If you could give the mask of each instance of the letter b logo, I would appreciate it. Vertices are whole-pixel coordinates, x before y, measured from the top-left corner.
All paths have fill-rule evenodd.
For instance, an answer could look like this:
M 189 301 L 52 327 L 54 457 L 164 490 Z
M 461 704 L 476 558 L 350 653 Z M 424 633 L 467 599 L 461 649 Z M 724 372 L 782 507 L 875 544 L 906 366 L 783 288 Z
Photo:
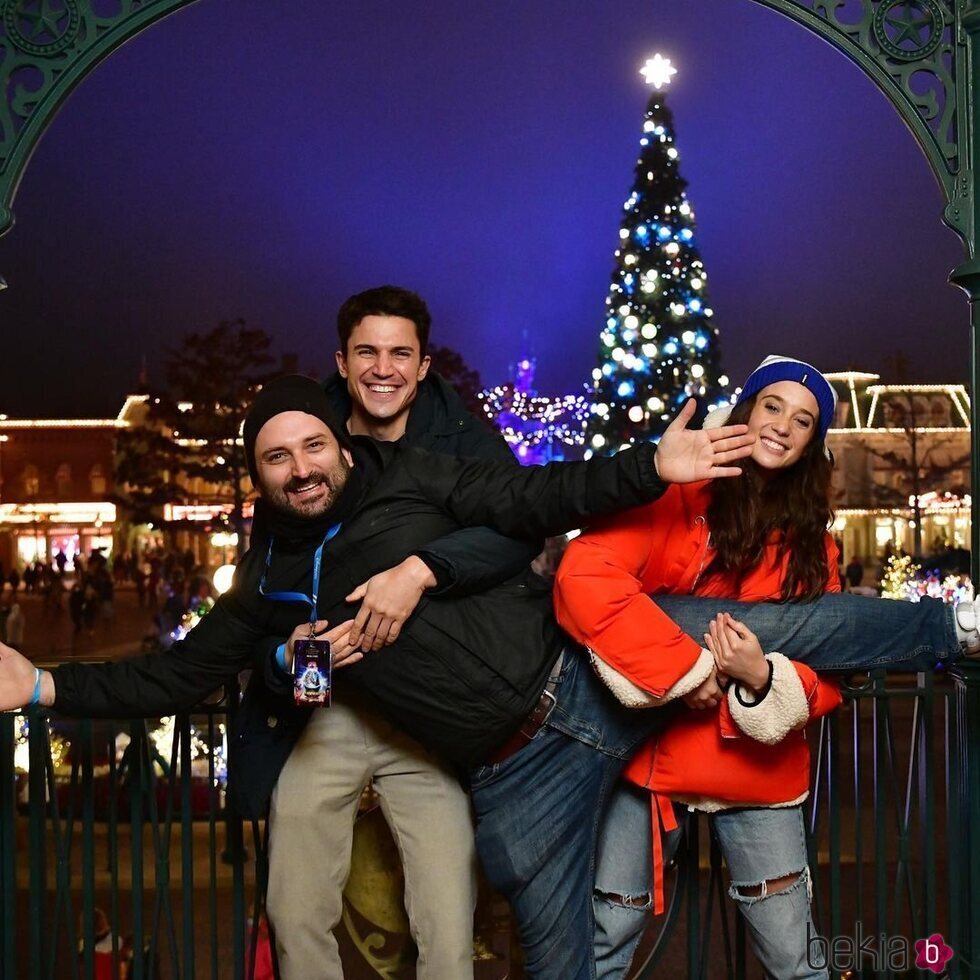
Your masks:
M 927 969 L 936 974 L 943 972 L 946 964 L 953 956 L 953 950 L 945 942 L 941 934 L 936 933 L 924 939 L 915 941 L 916 967 L 920 969 Z

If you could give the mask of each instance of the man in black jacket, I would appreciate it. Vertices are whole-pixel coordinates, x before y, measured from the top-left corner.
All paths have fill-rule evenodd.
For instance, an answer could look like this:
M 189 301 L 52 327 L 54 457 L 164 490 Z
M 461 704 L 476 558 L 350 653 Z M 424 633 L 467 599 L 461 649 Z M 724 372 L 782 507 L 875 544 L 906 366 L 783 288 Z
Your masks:
M 687 411 L 662 441 L 659 452 L 647 444 L 613 458 L 529 470 L 359 441 L 350 456 L 347 432 L 332 425 L 323 393 L 312 381 L 296 378 L 274 381 L 259 395 L 245 435 L 270 532 L 267 546 L 251 549 L 239 569 L 234 587 L 171 654 L 96 665 L 69 664 L 38 674 L 16 651 L 0 646 L 0 708 L 23 704 L 34 690 L 41 702 L 67 714 L 121 717 L 185 710 L 252 660 L 253 647 L 269 635 L 287 636 L 306 614 L 303 603 L 270 601 L 262 592 L 313 594 L 317 628 L 327 619 L 339 662 L 356 661 L 339 678 L 364 689 L 388 719 L 463 769 L 477 770 L 473 797 L 483 808 L 482 829 L 520 877 L 518 888 L 499 873 L 493 881 L 508 890 L 535 975 L 568 978 L 588 976 L 591 941 L 590 822 L 581 818 L 581 806 L 597 809 L 608 774 L 616 775 L 626 736 L 630 747 L 651 729 L 613 701 L 571 653 L 553 619 L 549 591 L 527 571 L 499 587 L 468 596 L 423 598 L 397 641 L 365 657 L 347 640 L 356 608 L 346 600 L 355 587 L 457 528 L 492 523 L 505 533 L 553 533 L 582 523 L 591 516 L 654 499 L 664 489 L 653 462 L 668 479 L 710 478 L 737 472 L 723 465 L 748 453 L 747 440 L 736 431 L 689 432 Z M 299 710 L 290 702 L 291 678 L 271 657 L 267 684 L 253 675 L 256 692 L 238 747 L 237 790 L 260 808 L 314 709 Z M 581 774 L 561 794 L 580 801 L 568 820 L 550 792 L 527 794 L 521 773 L 536 756 L 527 742 L 544 720 L 542 709 L 554 706 L 547 741 L 557 780 L 564 769 Z M 533 854 L 525 840 L 508 838 L 505 816 L 515 804 L 556 828 L 562 859 Z M 508 784 L 504 767 L 516 777 L 519 798 L 500 808 L 496 793 Z M 321 816 L 312 798 L 301 820 L 315 829 Z M 314 588 L 314 552 L 322 556 L 323 579 Z M 320 764 L 329 750 L 303 754 L 311 768 Z M 279 933 L 284 942 L 303 924 L 290 920 Z M 478 768 L 492 756 L 498 759 L 485 772 Z
M 449 765 L 385 719 L 349 685 L 342 685 L 329 711 L 314 712 L 291 759 L 280 774 L 270 806 L 276 856 L 269 873 L 268 904 L 273 921 L 312 922 L 313 928 L 291 927 L 286 937 L 290 974 L 341 976 L 338 948 L 332 929 L 342 915 L 342 893 L 350 868 L 353 818 L 364 784 L 373 783 L 403 862 L 407 911 L 418 954 L 418 980 L 472 977 L 473 914 L 476 898 L 476 860 L 470 799 Z M 431 371 L 427 349 L 431 318 L 421 297 L 398 286 L 381 286 L 351 296 L 338 310 L 338 371 L 324 387 L 337 419 L 345 420 L 351 434 L 450 454 L 517 463 L 501 436 L 468 413 L 454 389 Z M 504 537 L 490 527 L 454 529 L 393 567 L 374 574 L 351 591 L 348 601 L 359 602 L 353 635 L 365 651 L 394 641 L 424 593 L 449 597 L 498 585 L 527 567 L 540 548 L 538 542 Z M 311 840 L 306 818 L 314 792 L 319 821 Z M 309 752 L 320 758 L 317 786 L 311 786 Z M 306 858 L 312 849 L 323 856 L 313 867 Z M 306 887 L 296 887 L 300 874 L 310 878 Z M 309 916 L 314 894 L 316 914 Z M 249 713 L 254 690 L 244 708 Z
M 469 413 L 454 388 L 431 369 L 428 347 L 431 319 L 427 306 L 417 294 L 401 287 L 385 285 L 354 294 L 344 302 L 337 314 L 338 350 L 335 354 L 338 370 L 323 386 L 336 418 L 347 421 L 347 431 L 376 440 L 458 456 L 518 463 L 501 435 Z M 387 639 L 393 640 L 418 601 L 423 579 L 430 594 L 448 591 L 473 592 L 497 585 L 524 569 L 540 550 L 539 541 L 506 537 L 489 528 L 467 528 L 454 531 L 428 546 L 427 561 L 407 560 L 397 576 L 387 575 L 361 587 L 354 598 L 363 600 L 355 621 L 364 649 L 379 649 Z M 436 573 L 437 584 L 429 580 L 430 569 Z

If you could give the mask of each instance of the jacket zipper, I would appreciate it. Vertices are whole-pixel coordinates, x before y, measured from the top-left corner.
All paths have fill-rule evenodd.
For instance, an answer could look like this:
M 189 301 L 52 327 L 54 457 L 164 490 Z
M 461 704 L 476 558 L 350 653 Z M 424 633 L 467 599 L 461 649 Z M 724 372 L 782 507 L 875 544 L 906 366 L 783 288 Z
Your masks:
M 708 531 L 697 574 L 691 586 L 689 594 L 693 595 L 704 568 L 707 552 L 710 547 L 711 533 Z M 706 525 L 706 519 L 699 515 L 695 520 L 695 524 Z M 733 735 L 723 734 L 722 737 L 729 739 L 736 739 L 740 737 L 739 735 Z
M 711 534 L 709 529 L 701 554 L 698 570 L 692 583 L 688 593 L 693 595 L 704 569 L 707 552 L 710 546 Z M 705 525 L 706 521 L 704 517 L 699 515 L 695 520 L 695 525 Z
M 707 551 L 710 546 L 711 534 L 709 530 L 701 554 L 698 570 L 689 590 L 689 594 L 693 594 L 700 578 L 703 572 Z M 657 737 L 650 760 L 647 778 L 647 787 L 652 792 L 657 792 L 652 787 L 656 765 L 660 739 Z M 700 515 L 695 518 L 695 525 L 706 525 L 706 520 L 704 516 Z

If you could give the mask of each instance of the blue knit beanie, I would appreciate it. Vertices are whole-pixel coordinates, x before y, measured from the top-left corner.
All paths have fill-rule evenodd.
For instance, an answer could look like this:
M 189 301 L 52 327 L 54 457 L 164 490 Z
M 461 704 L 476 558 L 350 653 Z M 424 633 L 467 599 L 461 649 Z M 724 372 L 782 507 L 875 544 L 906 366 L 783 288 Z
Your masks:
M 821 438 L 825 438 L 834 417 L 837 401 L 836 391 L 823 375 L 810 364 L 793 358 L 777 355 L 769 355 L 762 362 L 749 376 L 736 400 L 735 405 L 740 404 L 768 386 L 781 381 L 792 381 L 802 385 L 813 394 L 817 402 L 819 410 L 818 426 Z

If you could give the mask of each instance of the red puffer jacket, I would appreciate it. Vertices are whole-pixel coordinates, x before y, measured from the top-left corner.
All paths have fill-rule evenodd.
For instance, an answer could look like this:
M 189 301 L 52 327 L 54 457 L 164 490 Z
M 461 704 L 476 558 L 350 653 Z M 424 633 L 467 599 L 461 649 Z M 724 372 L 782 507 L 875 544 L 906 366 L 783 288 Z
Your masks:
M 709 674 L 714 662 L 699 641 L 688 636 L 659 609 L 648 594 L 691 594 L 754 601 L 779 599 L 787 561 L 777 559 L 778 537 L 769 544 L 764 561 L 736 589 L 733 581 L 717 576 L 702 576 L 714 556 L 706 520 L 710 483 L 671 486 L 658 501 L 605 520 L 571 542 L 559 568 L 555 590 L 556 615 L 564 630 L 593 652 L 596 670 L 622 701 L 638 707 L 665 702 L 692 691 Z M 717 710 L 690 710 L 639 751 L 628 767 L 627 779 L 705 810 L 748 804 L 775 805 L 797 802 L 808 794 L 809 754 L 803 729 L 807 721 L 832 711 L 841 701 L 838 684 L 769 650 L 774 679 L 769 693 L 755 705 L 740 704 L 733 685 Z M 828 574 L 827 591 L 839 591 L 836 548 L 829 533 L 826 537 Z

